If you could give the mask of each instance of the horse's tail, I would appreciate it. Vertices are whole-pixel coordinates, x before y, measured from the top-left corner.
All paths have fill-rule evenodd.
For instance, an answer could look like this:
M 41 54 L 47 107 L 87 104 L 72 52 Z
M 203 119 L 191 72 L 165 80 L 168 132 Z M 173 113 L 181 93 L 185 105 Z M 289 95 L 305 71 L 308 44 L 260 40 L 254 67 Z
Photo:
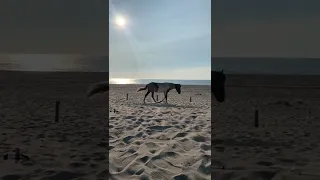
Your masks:
M 109 82 L 99 82 L 101 83 L 97 83 L 91 86 L 88 91 L 87 93 L 87 97 L 90 97 L 98 93 L 106 92 L 109 91 Z
M 137 90 L 137 92 L 144 90 L 148 89 L 147 88 L 147 84 L 145 87 L 142 87 Z

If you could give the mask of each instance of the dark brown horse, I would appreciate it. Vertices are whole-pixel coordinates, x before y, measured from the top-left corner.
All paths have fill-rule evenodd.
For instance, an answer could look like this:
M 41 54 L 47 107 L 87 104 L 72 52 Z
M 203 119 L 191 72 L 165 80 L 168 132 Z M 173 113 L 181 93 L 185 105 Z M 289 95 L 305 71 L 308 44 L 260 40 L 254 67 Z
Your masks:
M 220 102 L 220 103 L 225 101 L 225 85 L 226 77 L 223 71 L 223 69 L 221 72 L 213 71 L 212 70 L 211 74 L 212 92 L 214 95 L 217 101 Z
M 146 98 L 150 93 L 151 92 L 152 97 L 155 103 L 159 103 L 163 101 L 165 99 L 167 104 L 168 92 L 171 90 L 175 88 L 179 95 L 181 92 L 181 86 L 180 84 L 168 83 L 158 83 L 152 82 L 143 87 L 138 89 L 137 92 L 144 90 L 147 90 L 147 94 L 146 92 L 143 102 L 145 103 L 145 100 Z M 163 92 L 164 94 L 164 99 L 159 102 L 157 102 L 154 98 L 154 92 Z
M 90 97 L 98 93 L 101 93 L 109 91 L 109 83 L 107 80 L 106 82 L 102 82 L 94 84 L 91 86 L 90 87 L 87 93 L 87 97 Z

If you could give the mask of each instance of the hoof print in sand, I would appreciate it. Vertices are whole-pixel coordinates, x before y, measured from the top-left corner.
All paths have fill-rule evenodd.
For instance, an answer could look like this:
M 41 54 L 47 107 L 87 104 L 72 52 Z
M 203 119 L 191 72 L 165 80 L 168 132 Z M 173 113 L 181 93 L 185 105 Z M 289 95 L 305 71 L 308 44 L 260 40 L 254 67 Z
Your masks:
M 171 179 L 177 180 L 192 179 L 211 179 L 207 172 L 210 166 L 210 162 L 204 161 L 206 155 L 210 149 L 210 133 L 211 127 L 209 122 L 211 118 L 210 112 L 211 110 L 211 98 L 210 87 L 198 87 L 195 92 L 203 95 L 194 97 L 195 91 L 194 87 L 186 87 L 184 94 L 188 99 L 180 97 L 174 97 L 174 94 L 170 95 L 172 99 L 172 104 L 148 104 L 141 106 L 141 102 L 135 101 L 139 95 L 136 92 L 136 87 L 134 87 L 131 98 L 124 103 L 116 100 L 118 96 L 129 93 L 131 94 L 131 90 L 126 88 L 127 85 L 123 85 L 115 91 L 111 90 L 109 96 L 115 98 L 110 101 L 114 109 L 121 109 L 121 114 L 114 114 L 114 117 L 109 119 L 109 131 L 110 167 L 111 179 L 134 179 L 147 180 L 156 179 L 160 180 Z M 194 96 L 192 106 L 188 105 L 190 96 Z M 185 162 L 189 164 L 184 166 Z
M 178 175 L 174 177 L 174 180 L 189 180 L 188 176 L 183 174 L 179 175 Z
M 70 162 L 70 167 L 75 168 L 83 167 L 87 165 L 86 163 L 76 162 L 72 162 L 71 164 Z
M 205 142 L 206 140 L 206 138 L 202 136 L 199 135 L 197 136 L 192 137 L 193 140 L 197 142 Z
M 51 176 L 46 177 L 41 179 L 42 180 L 69 180 L 79 178 L 85 175 L 84 173 L 75 173 L 67 171 L 63 171 L 59 172 Z
M 128 144 L 132 142 L 131 140 L 135 137 L 133 136 L 128 136 L 124 138 L 123 137 L 123 142 L 126 142 L 124 143 Z

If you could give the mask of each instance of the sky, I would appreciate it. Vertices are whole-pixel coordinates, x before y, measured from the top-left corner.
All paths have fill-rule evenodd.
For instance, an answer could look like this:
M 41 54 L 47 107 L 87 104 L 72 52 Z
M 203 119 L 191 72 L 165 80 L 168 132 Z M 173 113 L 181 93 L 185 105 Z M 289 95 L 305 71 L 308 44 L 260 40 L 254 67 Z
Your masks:
M 77 0 L 30 0 L 17 3 L 11 0 L 0 0 L 0 68 L 17 67 L 9 62 L 21 62 L 19 67 L 27 67 L 33 70 L 40 70 L 68 68 L 77 65 L 70 62 L 78 62 L 83 68 L 87 62 L 87 70 L 98 71 L 109 71 L 107 59 L 109 55 L 111 77 L 126 78 L 195 79 L 210 79 L 210 69 L 217 70 L 225 69 L 236 72 L 257 72 L 277 73 L 285 69 L 286 73 L 309 72 L 320 72 L 320 67 L 316 61 L 310 61 L 303 59 L 293 61 L 286 59 L 281 61 L 264 59 L 245 61 L 216 58 L 214 57 L 279 57 L 302 58 L 320 58 L 320 37 L 318 33 L 320 29 L 320 10 L 320 0 L 267 0 L 263 1 L 249 0 L 173 0 L 112 0 L 108 3 L 104 0 L 81 1 Z M 125 28 L 118 28 L 113 21 L 117 14 L 123 15 L 128 22 Z M 108 11 L 110 3 L 112 10 Z
M 320 13 L 319 9 L 320 5 L 320 1 L 316 0 L 243 0 L 214 0 L 212 6 L 212 70 L 219 70 L 224 69 L 228 72 L 255 73 L 280 74 L 320 74 L 320 59 L 315 60 L 307 58 L 320 58 L 320 38 L 319 34 L 320 30 Z M 231 58 L 233 57 L 273 57 L 272 59 L 264 58 L 242 59 Z M 232 57 L 230 58 L 220 58 L 222 57 Z
M 109 16 L 109 72 L 111 78 L 126 78 L 149 79 L 186 79 L 209 80 L 211 68 L 210 64 L 211 50 L 211 1 L 209 0 L 147 0 L 109 0 L 109 7 L 110 11 Z M 127 25 L 123 27 L 117 26 L 114 21 L 119 16 L 125 17 Z
M 34 0 L 22 1 L 0 0 L 0 53 L 5 54 L 73 54 L 102 55 L 108 55 L 108 3 L 104 0 L 87 0 L 83 1 L 77 0 Z
M 108 17 L 108 2 L 104 0 L 87 0 L 83 1 L 75 0 L 32 0 L 24 1 L 0 0 L 0 70 L 42 71 L 108 71 L 108 53 L 109 47 L 108 32 L 109 28 Z
M 212 39 L 212 57 L 246 57 L 250 56 L 267 57 L 320 58 L 320 37 L 318 33 L 320 32 L 320 13 L 319 9 L 320 5 L 320 0 L 242 0 L 214 0 L 212 6 L 212 26 L 213 30 Z

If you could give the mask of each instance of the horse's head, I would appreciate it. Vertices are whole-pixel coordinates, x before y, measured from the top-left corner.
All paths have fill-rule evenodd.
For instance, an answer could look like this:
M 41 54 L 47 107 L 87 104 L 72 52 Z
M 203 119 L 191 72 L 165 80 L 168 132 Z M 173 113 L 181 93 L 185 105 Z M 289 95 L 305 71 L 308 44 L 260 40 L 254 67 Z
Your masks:
M 181 85 L 179 84 L 175 84 L 175 88 L 179 95 L 181 92 Z
M 212 74 L 212 91 L 215 97 L 218 102 L 224 102 L 225 100 L 225 85 L 226 77 L 223 71 L 223 70 L 220 72 L 213 71 L 211 72 Z

